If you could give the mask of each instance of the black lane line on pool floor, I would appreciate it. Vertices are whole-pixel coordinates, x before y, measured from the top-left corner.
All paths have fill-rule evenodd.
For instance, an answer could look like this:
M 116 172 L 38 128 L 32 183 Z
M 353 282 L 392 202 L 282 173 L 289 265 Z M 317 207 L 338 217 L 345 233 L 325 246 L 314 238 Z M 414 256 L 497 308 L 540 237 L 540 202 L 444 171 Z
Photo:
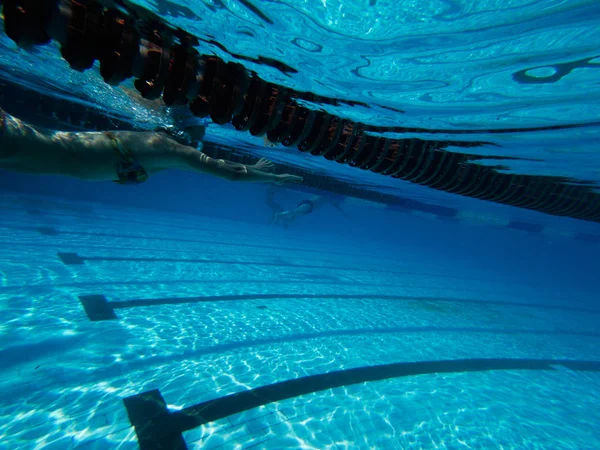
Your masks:
M 426 302 L 449 302 L 484 305 L 528 307 L 532 308 L 575 312 L 600 313 L 600 310 L 566 307 L 555 305 L 545 305 L 526 303 L 477 300 L 471 299 L 408 296 L 377 294 L 241 294 L 237 295 L 203 296 L 144 299 L 111 302 L 103 295 L 84 295 L 78 297 L 90 321 L 114 320 L 118 318 L 114 310 L 128 308 L 213 302 L 230 301 L 289 299 L 297 300 L 304 299 L 322 300 L 327 299 L 337 299 L 360 300 L 364 299 L 377 300 L 392 300 Z
M 161 262 L 202 263 L 207 263 L 225 264 L 223 263 L 235 264 L 235 262 L 214 260 L 202 260 L 170 258 L 149 258 L 109 257 L 81 257 L 77 253 L 59 252 L 57 254 L 61 260 L 66 265 L 83 265 L 86 260 L 91 261 L 128 261 Z M 483 281 L 477 278 L 453 275 L 442 275 L 435 273 L 417 273 L 405 271 L 387 270 L 382 270 L 378 267 L 369 267 L 355 268 L 328 266 L 327 269 L 342 270 L 348 270 L 360 272 L 373 272 L 397 275 L 414 275 L 432 277 L 446 279 L 455 279 L 465 281 Z M 226 245 L 283 250 L 318 253 L 323 254 L 336 254 L 350 256 L 364 257 L 373 258 L 370 256 L 337 252 L 268 246 L 264 247 L 256 245 L 244 244 L 229 244 L 220 242 L 208 241 L 200 241 L 190 240 L 187 242 L 193 242 L 220 245 Z M 43 234 L 50 236 L 56 236 L 62 233 L 53 228 L 47 227 L 7 227 L 14 228 L 38 231 Z M 63 232 L 63 234 L 85 235 L 98 237 L 103 236 L 110 236 L 123 238 L 127 238 L 132 236 L 121 236 L 98 233 L 72 232 Z M 313 265 L 304 265 L 287 263 L 279 261 L 279 265 L 285 263 L 288 267 L 301 268 L 321 269 L 324 267 L 317 267 Z M 164 240 L 178 241 L 178 239 L 168 238 L 134 236 L 133 239 Z M 241 264 L 274 265 L 258 262 L 254 263 L 240 262 Z M 319 259 L 320 262 L 338 262 L 336 261 Z M 379 259 L 380 262 L 385 264 L 386 259 Z
M 371 255 L 336 251 L 327 249 L 323 250 L 313 248 L 283 247 L 267 245 L 236 243 L 211 241 L 207 240 L 172 238 L 166 238 L 162 236 L 144 236 L 124 234 L 118 234 L 99 232 L 62 231 L 55 228 L 46 226 L 38 227 L 14 227 L 6 226 L 4 227 L 38 232 L 42 235 L 48 236 L 71 235 L 99 237 L 109 237 L 122 239 L 155 240 L 175 242 L 234 246 L 248 248 L 256 248 L 276 250 L 327 254 L 365 258 L 371 258 Z M 240 234 L 256 240 L 256 235 L 245 233 Z M 211 232 L 213 230 L 191 229 L 200 233 L 203 231 Z M 167 225 L 162 227 L 169 227 Z
M 131 218 L 125 218 L 121 219 L 113 217 L 108 217 L 100 215 L 93 215 L 97 213 L 91 209 L 84 214 L 90 214 L 92 215 L 73 214 L 62 213 L 55 211 L 44 211 L 37 209 L 28 209 L 24 211 L 29 215 L 38 216 L 55 216 L 84 221 L 88 220 L 96 223 L 101 222 L 123 223 L 128 225 L 135 224 L 160 228 L 188 230 L 200 233 L 206 232 L 211 233 L 223 233 L 224 230 L 207 228 L 203 223 L 196 226 L 184 226 L 177 222 L 171 223 L 161 223 L 135 220 Z M 235 233 L 239 235 L 254 238 L 255 236 L 249 233 Z M 6 208 L 18 211 L 23 211 L 23 208 L 13 207 Z M 107 214 L 106 210 L 103 214 Z
M 174 238 L 170 238 L 162 236 L 145 236 L 125 234 L 118 234 L 99 232 L 61 231 L 51 227 L 33 227 L 28 230 L 36 231 L 45 236 L 74 235 L 79 236 L 106 237 L 122 239 L 157 241 L 163 241 L 187 243 L 191 243 L 249 248 L 265 249 L 292 252 L 302 252 L 337 255 L 359 257 L 366 258 L 371 256 L 365 255 L 342 252 L 338 252 L 330 250 L 322 250 L 311 248 L 310 249 L 294 247 L 281 247 L 277 246 L 226 242 L 194 239 Z
M 399 363 L 373 366 L 368 366 L 293 379 L 256 388 L 203 402 L 178 411 L 169 411 L 159 390 L 152 390 L 123 399 L 130 422 L 134 427 L 141 450 L 153 450 L 159 448 L 175 450 L 183 450 L 188 449 L 182 433 L 214 421 L 258 407 L 304 395 L 340 387 L 395 378 L 428 374 L 477 372 L 503 370 L 536 370 L 553 371 L 557 365 L 575 371 L 600 372 L 600 361 L 533 359 L 503 359 L 466 359 Z
M 20 226 L 2 225 L 3 228 L 25 231 L 39 232 L 42 236 L 55 236 L 66 235 L 100 237 L 106 237 L 122 239 L 142 240 L 151 241 L 164 241 L 186 243 L 191 243 L 248 248 L 265 249 L 283 251 L 287 251 L 348 256 L 360 258 L 374 258 L 369 255 L 335 251 L 326 249 L 321 250 L 313 248 L 282 247 L 267 245 L 236 243 L 215 241 L 191 239 L 175 238 L 168 238 L 160 236 L 146 236 L 108 233 L 99 232 L 61 231 L 53 227 L 40 227 Z M 382 260 L 389 261 L 389 258 L 382 258 Z M 248 235 L 255 239 L 255 235 Z
M 130 224 L 150 225 L 155 227 L 168 228 L 175 228 L 194 231 L 221 232 L 223 230 L 214 230 L 202 228 L 188 227 L 177 224 L 159 224 L 121 219 L 117 219 L 105 217 L 88 216 L 76 216 L 76 215 L 30 209 L 26 210 L 27 214 L 36 216 L 53 215 L 83 220 L 89 220 L 109 222 L 114 222 Z M 541 234 L 544 227 L 538 224 L 512 220 L 507 224 L 507 228 L 530 232 L 533 234 Z M 573 232 L 573 239 L 595 243 L 600 243 L 600 234 L 594 234 L 577 232 Z M 351 256 L 368 256 L 366 255 L 358 255 L 346 253 L 339 253 Z M 243 235 L 254 237 L 253 235 L 244 232 Z M 22 211 L 22 208 L 10 208 L 10 209 Z M 59 235 L 58 234 L 49 234 L 51 235 Z
M 480 282 L 485 280 L 460 276 L 413 272 L 409 271 L 387 270 L 376 267 L 364 267 L 335 266 L 331 265 L 323 266 L 318 266 L 310 264 L 300 264 L 290 263 L 280 258 L 270 261 L 249 261 L 206 259 L 169 258 L 147 257 L 122 257 L 118 256 L 114 257 L 104 256 L 81 256 L 77 253 L 63 252 L 56 252 L 59 259 L 66 265 L 84 265 L 86 261 L 123 262 L 137 262 L 160 263 L 166 262 L 173 263 L 198 264 L 228 264 L 283 267 L 306 269 L 325 270 L 336 270 L 352 272 L 373 272 L 379 274 L 406 275 L 445 279 L 448 280 L 475 281 Z M 322 262 L 328 262 L 330 261 L 318 260 Z
M 150 258 L 145 259 L 116 257 L 118 258 L 102 257 L 81 257 L 76 253 L 58 252 L 57 254 L 61 260 L 66 265 L 83 265 L 86 260 L 93 261 L 107 260 L 108 261 L 134 261 L 157 262 L 176 262 L 191 263 L 208 262 L 224 264 L 225 261 L 196 260 L 190 259 Z M 154 237 L 149 238 L 138 236 L 134 239 L 160 240 L 205 243 L 205 244 L 240 246 L 250 248 L 269 249 L 274 250 L 293 251 L 323 254 L 338 254 L 347 256 L 366 257 L 364 255 L 332 252 L 309 249 L 290 248 L 269 246 L 263 247 L 257 245 L 235 244 L 230 244 L 221 242 L 186 240 Z M 56 229 L 47 227 L 18 227 L 2 226 L 8 228 L 31 231 L 38 231 L 43 234 L 49 236 L 57 236 L 61 234 L 66 234 L 85 235 L 99 237 L 107 235 L 100 233 L 68 232 L 58 232 Z M 470 277 L 421 273 L 418 275 L 423 276 L 450 279 L 455 279 L 471 281 L 480 281 L 479 279 Z M 386 271 L 373 267 L 372 269 L 362 268 L 352 268 L 351 270 L 367 272 L 375 272 L 395 274 L 399 275 L 404 274 L 413 274 L 413 272 L 391 271 Z M 136 248 L 132 250 L 149 251 L 158 251 L 163 252 L 167 251 L 181 253 L 189 253 L 190 251 L 185 251 L 169 249 L 158 249 Z M 323 268 L 310 265 L 303 265 L 293 264 L 283 262 L 290 267 L 311 268 Z M 322 263 L 335 263 L 339 260 L 330 260 L 319 258 L 318 261 Z M 373 258 L 371 264 L 375 264 L 378 259 L 368 256 L 368 258 Z M 307 259 L 310 257 L 305 255 L 296 259 Z M 380 263 L 387 264 L 385 259 L 379 259 Z M 347 267 L 337 268 L 340 270 L 348 270 Z M 119 236 L 122 238 L 128 238 L 132 236 Z M 111 247 L 115 249 L 122 249 L 122 247 Z M 275 261 L 281 264 L 283 261 Z M 265 264 L 257 262 L 256 264 Z
M 119 257 L 101 256 L 97 257 L 93 256 L 89 257 L 80 255 L 76 253 L 66 253 L 60 252 L 56 254 L 65 265 L 83 265 L 87 261 L 120 262 L 149 262 L 164 263 L 207 264 L 243 265 L 264 266 L 285 267 L 309 269 L 329 269 L 353 271 L 369 271 L 374 272 L 379 271 L 375 268 L 371 269 L 363 269 L 356 267 L 341 267 L 331 266 L 323 267 L 306 264 L 298 264 L 290 263 L 277 257 L 270 261 L 245 261 L 225 259 L 199 259 L 150 257 Z

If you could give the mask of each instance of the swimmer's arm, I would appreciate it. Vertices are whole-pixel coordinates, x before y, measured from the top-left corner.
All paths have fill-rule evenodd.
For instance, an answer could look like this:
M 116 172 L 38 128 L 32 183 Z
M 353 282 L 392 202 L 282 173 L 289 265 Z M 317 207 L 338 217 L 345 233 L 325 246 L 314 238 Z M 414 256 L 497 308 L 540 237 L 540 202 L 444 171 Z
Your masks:
M 281 184 L 300 184 L 303 178 L 287 174 L 275 174 L 256 169 L 254 166 L 235 163 L 221 159 L 214 159 L 190 147 L 189 149 L 186 148 L 184 160 L 185 160 L 186 168 L 197 172 L 206 173 L 225 179 L 232 181 L 247 182 L 263 182 Z

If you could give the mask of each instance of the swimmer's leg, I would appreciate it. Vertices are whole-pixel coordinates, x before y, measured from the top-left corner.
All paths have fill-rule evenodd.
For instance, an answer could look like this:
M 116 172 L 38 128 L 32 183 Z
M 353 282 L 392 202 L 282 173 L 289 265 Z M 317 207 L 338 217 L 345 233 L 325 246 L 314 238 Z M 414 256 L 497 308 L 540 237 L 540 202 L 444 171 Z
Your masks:
M 267 205 L 272 211 L 272 217 L 274 218 L 276 214 L 280 213 L 284 211 L 283 207 L 274 199 L 276 192 L 281 189 L 275 185 L 272 185 L 267 188 L 265 201 Z

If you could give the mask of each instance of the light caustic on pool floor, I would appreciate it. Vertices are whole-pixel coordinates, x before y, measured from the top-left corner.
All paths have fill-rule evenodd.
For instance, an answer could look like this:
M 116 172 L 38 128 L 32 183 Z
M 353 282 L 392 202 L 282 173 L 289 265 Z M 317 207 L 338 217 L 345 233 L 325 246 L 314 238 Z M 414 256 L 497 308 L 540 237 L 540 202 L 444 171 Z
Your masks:
M 368 271 L 362 275 L 330 270 L 323 279 L 308 278 L 314 271 L 293 266 L 308 254 L 282 255 L 290 264 L 284 270 L 286 285 L 263 273 L 262 291 L 244 295 L 243 290 L 255 283 L 257 267 L 246 267 L 243 261 L 205 266 L 171 261 L 175 276 L 151 259 L 163 256 L 143 249 L 151 240 L 119 238 L 121 242 L 136 245 L 148 261 L 85 260 L 83 264 L 65 265 L 57 253 L 109 256 L 111 251 L 99 251 L 98 241 L 74 220 L 61 218 L 50 228 L 73 232 L 4 228 L 3 236 L 16 238 L 3 257 L 2 304 L 9 318 L 2 326 L 1 420 L 5 423 L 3 442 L 12 447 L 54 445 L 58 448 L 137 448 L 167 422 L 175 427 L 169 439 L 179 439 L 190 448 L 246 447 L 265 448 L 399 448 L 436 445 L 452 449 L 459 445 L 520 446 L 532 441 L 544 448 L 580 448 L 600 440 L 592 425 L 600 419 L 593 405 L 598 401 L 597 320 L 596 313 L 526 304 L 524 297 L 485 293 L 485 278 L 479 284 L 465 281 L 461 291 L 454 287 L 461 277 L 436 277 L 435 288 L 426 289 L 431 278 L 423 274 L 419 288 L 403 290 L 401 274 Z M 92 323 L 80 301 L 90 295 L 119 312 L 116 319 Z M 237 288 L 178 282 L 186 278 L 232 279 L 232 272 L 250 284 L 240 283 Z M 147 403 L 137 417 L 130 404 L 146 394 L 160 407 L 159 394 L 166 403 L 147 424 Z M 99 219 L 95 224 L 102 234 L 119 233 L 112 225 Z M 3 217 L 3 224 L 23 222 L 23 216 Z M 328 258 L 349 264 L 342 255 L 329 254 Z M 134 433 L 132 424 L 150 434 Z M 152 227 L 136 231 L 153 234 Z M 439 296 L 444 288 L 453 295 Z M 260 258 L 274 258 L 268 251 Z M 104 246 L 114 237 L 105 236 Z M 110 220 L 120 218 L 116 210 Z

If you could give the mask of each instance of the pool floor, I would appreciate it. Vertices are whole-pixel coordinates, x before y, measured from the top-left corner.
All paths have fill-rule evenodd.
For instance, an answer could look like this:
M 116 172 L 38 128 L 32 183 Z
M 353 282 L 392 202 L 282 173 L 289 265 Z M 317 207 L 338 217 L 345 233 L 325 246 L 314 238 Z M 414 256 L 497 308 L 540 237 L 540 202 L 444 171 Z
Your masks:
M 418 254 L 404 255 L 401 261 L 379 244 L 350 242 L 349 238 L 199 217 L 16 194 L 0 195 L 0 311 L 0 449 L 133 449 L 172 448 L 179 444 L 191 449 L 391 449 L 422 448 L 585 449 L 600 448 L 600 364 L 598 354 L 600 313 L 573 308 L 547 306 L 530 286 L 507 286 L 496 275 L 457 267 L 436 267 Z

